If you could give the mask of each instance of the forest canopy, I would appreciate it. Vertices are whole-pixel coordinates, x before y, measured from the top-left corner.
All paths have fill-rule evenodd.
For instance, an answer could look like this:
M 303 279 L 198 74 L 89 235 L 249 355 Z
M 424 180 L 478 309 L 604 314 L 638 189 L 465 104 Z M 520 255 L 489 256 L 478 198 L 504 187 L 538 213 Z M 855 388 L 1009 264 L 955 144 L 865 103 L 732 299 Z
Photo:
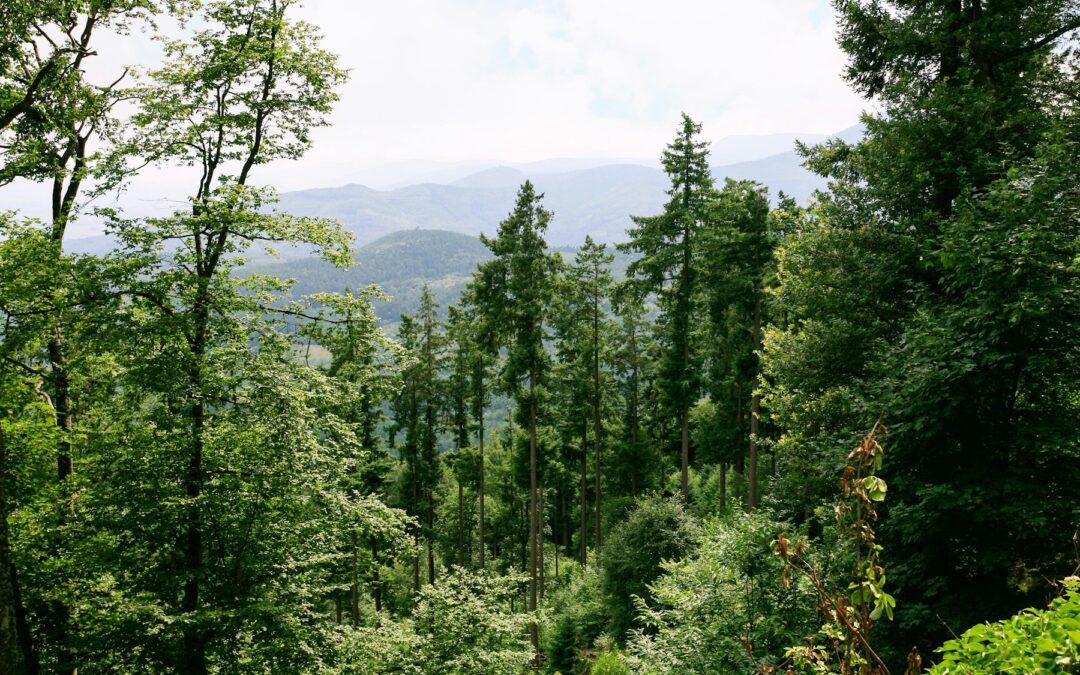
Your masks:
M 715 180 L 703 124 L 684 112 L 659 157 L 670 188 L 659 212 L 626 214 L 626 238 L 556 250 L 545 239 L 556 214 L 531 180 L 519 185 L 514 205 L 478 244 L 425 232 L 440 252 L 397 260 L 389 239 L 378 258 L 404 312 L 388 323 L 384 288 L 332 286 L 353 263 L 352 236 L 338 221 L 286 212 L 263 175 L 268 163 L 300 160 L 329 119 L 349 74 L 292 0 L 7 0 L 0 9 L 0 191 L 43 184 L 48 218 L 0 212 L 0 673 L 44 673 L 904 673 L 1080 672 L 1080 6 L 1074 1 L 834 0 L 847 83 L 870 103 L 862 139 L 798 146 L 804 165 L 829 184 L 803 204 L 752 180 Z M 152 167 L 182 167 L 187 198 L 164 216 L 144 217 L 100 204 Z M 160 39 L 162 63 L 107 73 L 90 66 L 116 33 Z M 72 253 L 71 225 L 92 217 L 105 225 L 114 245 L 101 253 Z M 416 288 L 409 267 L 439 268 L 455 285 Z M 269 247 L 312 254 L 296 265 L 253 264 Z M 459 256 L 478 263 L 460 276 Z

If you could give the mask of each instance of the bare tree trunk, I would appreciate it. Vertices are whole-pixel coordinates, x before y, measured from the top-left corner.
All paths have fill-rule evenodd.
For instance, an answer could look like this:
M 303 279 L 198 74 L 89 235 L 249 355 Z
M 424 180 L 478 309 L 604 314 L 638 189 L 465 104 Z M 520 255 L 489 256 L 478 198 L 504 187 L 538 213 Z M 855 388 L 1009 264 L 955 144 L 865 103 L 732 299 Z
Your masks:
M 413 572 L 414 582 L 414 591 L 418 593 L 420 589 L 420 532 L 418 527 L 414 538 L 417 549 L 414 558 L 414 568 Z M 418 501 L 418 493 L 416 463 L 416 458 L 414 457 L 411 468 L 412 478 L 412 512 L 416 514 L 419 506 Z
M 205 409 L 202 399 L 203 383 L 202 362 L 206 352 L 209 315 L 209 273 L 200 274 L 199 285 L 199 295 L 196 301 L 195 338 L 192 345 L 191 356 L 194 362 L 189 375 L 191 391 L 194 398 L 191 407 L 191 433 L 192 447 L 185 479 L 185 489 L 189 504 L 187 508 L 184 554 L 186 577 L 181 609 L 184 614 L 192 614 L 200 608 L 200 583 L 203 559 L 201 510 L 199 502 L 203 478 L 203 450 L 205 423 Z M 182 670 L 193 675 L 203 675 L 207 672 L 206 657 L 206 635 L 198 625 L 188 625 L 183 632 Z
M 537 427 L 536 395 L 535 391 L 536 381 L 536 375 L 534 371 L 530 371 L 529 378 L 529 435 L 530 457 L 530 508 L 529 526 L 530 534 L 530 568 L 529 611 L 535 612 L 537 608 L 537 566 L 538 558 L 537 537 L 538 514 L 537 469 L 538 465 L 537 450 Z M 534 653 L 539 656 L 539 642 L 538 625 L 534 620 L 530 625 L 530 636 Z
M 426 544 L 427 561 L 428 571 L 428 583 L 434 586 L 436 579 L 433 545 L 429 534 Z M 430 507 L 428 521 L 429 532 L 432 532 L 433 520 L 433 515 Z
M 458 485 L 458 498 L 457 502 L 458 518 L 458 564 L 464 567 L 465 563 L 464 525 L 463 496 L 463 485 L 459 480 Z
M 484 454 L 484 433 L 483 414 L 479 416 L 479 518 L 479 564 L 481 569 L 486 569 L 485 556 L 485 477 Z
M 538 521 L 537 524 L 539 551 L 539 557 L 538 561 L 539 571 L 539 595 L 541 599 L 544 597 L 546 584 L 545 580 L 546 568 L 546 538 L 544 532 L 545 508 L 544 504 L 545 500 L 545 491 L 543 482 L 541 479 L 540 484 L 538 497 L 539 501 L 537 516 Z
M 587 443 L 587 421 L 582 419 L 582 431 L 581 446 L 582 450 L 581 469 L 581 491 L 580 536 L 580 559 L 582 566 L 587 565 L 587 477 L 588 448 Z
M 371 538 L 372 576 L 372 588 L 377 619 L 382 610 L 382 601 L 381 584 L 379 568 L 379 558 L 378 537 L 373 534 Z
M 720 483 L 719 487 L 720 495 L 721 510 L 726 510 L 727 500 L 727 462 L 721 462 L 719 466 L 720 476 Z
M 758 444 L 757 440 L 759 429 L 760 399 L 760 364 L 756 365 L 755 384 L 751 402 L 750 437 L 748 479 L 748 508 L 751 512 L 758 507 Z M 761 335 L 761 299 L 755 303 L 754 324 L 754 347 L 756 352 L 760 349 Z
M 351 533 L 351 585 L 350 589 L 351 597 L 351 624 L 354 628 L 359 626 L 360 620 L 359 597 L 358 560 L 358 539 L 356 530 L 354 528 Z
M 602 547 L 602 498 L 601 475 L 602 433 L 601 408 L 600 373 L 599 354 L 600 349 L 599 340 L 599 298 L 594 295 L 593 302 L 593 410 L 594 434 L 594 462 L 595 474 L 594 481 L 595 503 L 595 547 L 598 555 Z
M 684 506 L 688 504 L 689 499 L 688 494 L 689 441 L 689 411 L 688 404 L 684 401 L 682 405 L 681 418 L 681 480 L 680 485 L 681 495 L 681 499 Z
M 736 399 L 737 403 L 736 414 L 736 428 L 738 437 L 738 441 L 734 464 L 734 470 L 740 481 L 745 473 L 744 460 L 741 443 L 745 440 L 744 427 L 743 402 L 743 388 L 741 379 L 736 381 Z
M 631 460 L 630 465 L 631 493 L 632 503 L 636 504 L 638 489 L 638 439 L 639 433 L 638 390 L 639 382 L 636 334 L 633 322 L 631 320 L 631 329 L 629 334 L 631 358 L 631 394 L 630 427 Z

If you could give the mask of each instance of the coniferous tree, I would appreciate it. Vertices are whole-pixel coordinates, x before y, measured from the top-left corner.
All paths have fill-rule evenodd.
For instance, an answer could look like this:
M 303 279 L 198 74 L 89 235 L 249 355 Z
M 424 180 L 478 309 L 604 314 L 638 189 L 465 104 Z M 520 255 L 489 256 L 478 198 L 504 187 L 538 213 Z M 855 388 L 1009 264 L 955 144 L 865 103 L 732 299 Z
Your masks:
M 566 272 L 566 286 L 574 290 L 570 300 L 570 316 L 584 323 L 577 330 L 578 336 L 586 342 L 579 352 L 590 383 L 588 396 L 592 430 L 594 485 L 594 541 L 597 552 L 602 549 L 602 473 L 601 466 L 603 447 L 604 389 L 607 382 L 606 374 L 602 375 L 602 368 L 606 369 L 609 358 L 611 325 L 607 313 L 614 281 L 609 269 L 613 257 L 606 252 L 606 244 L 598 244 L 588 235 L 585 242 Z
M 528 434 L 529 460 L 529 503 L 528 507 L 529 611 L 537 610 L 539 549 L 540 542 L 538 430 L 539 400 L 549 370 L 549 357 L 545 347 L 556 266 L 543 238 L 552 214 L 541 205 L 542 197 L 527 180 L 519 189 L 515 208 L 500 224 L 496 238 L 482 238 L 496 258 L 480 267 L 477 300 L 483 312 L 497 329 L 508 352 L 503 372 L 507 387 L 514 395 L 519 413 Z M 533 622 L 531 632 L 534 650 L 539 653 L 538 626 Z
M 690 454 L 689 414 L 691 405 L 697 400 L 700 383 L 700 354 L 693 338 L 693 324 L 697 306 L 698 273 L 695 256 L 701 229 L 708 217 L 708 205 L 714 187 L 709 168 L 707 143 L 700 140 L 701 126 L 684 113 L 679 132 L 663 153 L 662 162 L 671 184 L 663 214 L 655 216 L 634 216 L 635 227 L 629 229 L 630 243 L 619 245 L 622 250 L 641 255 L 629 265 L 628 274 L 639 281 L 656 296 L 661 311 L 659 332 L 663 347 L 661 373 L 663 390 L 669 406 L 677 418 L 680 430 L 681 492 L 684 502 L 688 501 L 688 477 Z
M 745 390 L 750 392 L 749 411 L 750 417 L 747 462 L 747 508 L 752 511 L 758 507 L 761 400 L 760 366 L 758 360 L 764 326 L 766 321 L 765 291 L 769 276 L 773 269 L 773 237 L 770 231 L 770 208 L 766 189 L 751 182 L 729 181 L 712 202 L 710 222 L 702 238 L 701 259 L 702 280 L 711 322 L 710 333 L 720 338 L 714 345 L 713 360 L 722 362 L 712 369 L 735 380 L 734 394 L 739 397 Z M 731 383 L 723 378 L 710 388 L 714 403 L 721 403 L 732 390 Z M 742 399 L 735 403 L 736 410 L 742 410 Z M 740 433 L 736 444 L 745 442 Z M 741 454 L 741 447 L 734 451 Z

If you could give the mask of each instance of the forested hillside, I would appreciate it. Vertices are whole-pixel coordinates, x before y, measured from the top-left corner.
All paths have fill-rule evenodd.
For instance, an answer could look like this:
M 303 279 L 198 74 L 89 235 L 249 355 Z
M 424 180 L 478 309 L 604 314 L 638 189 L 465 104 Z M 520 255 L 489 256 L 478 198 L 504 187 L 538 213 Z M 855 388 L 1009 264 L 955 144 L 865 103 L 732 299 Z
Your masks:
M 642 202 L 619 217 L 620 237 L 590 237 L 616 225 L 586 210 L 564 214 L 541 182 L 504 170 L 471 177 L 469 190 L 509 190 L 506 205 L 464 200 L 457 205 L 483 235 L 439 231 L 454 214 L 426 211 L 425 226 L 356 245 L 347 225 L 282 199 L 259 179 L 267 164 L 301 160 L 326 125 L 350 74 L 291 0 L 13 2 L 0 9 L 0 191 L 33 180 L 49 186 L 48 220 L 0 212 L 0 673 L 592 673 L 860 673 L 1075 673 L 1080 667 L 1080 65 L 1080 7 L 1073 0 L 906 2 L 835 0 L 846 81 L 868 101 L 860 135 L 797 148 L 821 188 L 804 202 L 740 174 L 718 181 L 702 123 L 684 112 L 660 156 L 662 199 L 649 203 L 631 168 L 604 179 L 609 189 Z M 167 218 L 144 218 L 98 205 L 151 165 L 175 168 L 189 195 Z M 160 39 L 162 62 L 131 71 L 101 54 L 137 31 Z M 85 217 L 106 219 L 112 247 L 73 253 L 68 228 Z M 586 170 L 562 174 L 565 190 L 606 199 Z M 265 247 L 313 253 L 318 258 L 266 261 Z M 554 235 L 563 224 L 584 236 L 570 249 Z
M 355 249 L 353 265 L 343 268 L 317 258 L 301 258 L 277 261 L 256 260 L 239 272 L 243 275 L 265 274 L 293 281 L 287 297 L 295 299 L 344 288 L 360 290 L 376 284 L 386 297 L 372 304 L 375 314 L 384 325 L 397 322 L 402 313 L 416 313 L 419 306 L 423 288 L 428 287 L 440 309 L 440 316 L 444 316 L 447 307 L 457 302 L 478 265 L 491 258 L 491 254 L 478 237 L 437 230 L 402 230 Z M 627 254 L 615 253 L 612 263 L 613 274 L 618 278 L 623 279 L 631 257 Z M 553 249 L 564 257 L 573 257 L 575 250 L 569 246 Z

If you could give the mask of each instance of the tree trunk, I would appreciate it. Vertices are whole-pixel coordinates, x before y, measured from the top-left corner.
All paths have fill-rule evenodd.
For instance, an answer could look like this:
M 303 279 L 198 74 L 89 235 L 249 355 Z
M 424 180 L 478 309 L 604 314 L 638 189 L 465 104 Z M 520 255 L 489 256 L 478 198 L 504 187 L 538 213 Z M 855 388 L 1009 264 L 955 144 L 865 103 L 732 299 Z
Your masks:
M 751 401 L 750 437 L 748 479 L 748 508 L 751 512 L 758 507 L 758 445 L 757 440 L 759 429 L 760 397 L 760 363 L 757 364 L 755 376 L 755 383 Z M 760 349 L 761 335 L 761 299 L 755 303 L 754 324 L 754 342 L 755 354 Z M 755 358 L 760 358 L 756 354 Z
M 583 566 L 587 565 L 587 468 L 588 456 L 587 433 L 587 421 L 582 419 L 582 431 L 581 446 L 582 450 L 581 469 L 581 502 L 580 525 L 580 561 Z
M 208 275 L 204 273 L 199 277 L 199 290 L 195 305 L 195 336 L 190 354 L 193 361 L 189 375 L 191 395 L 195 397 L 191 405 L 191 425 L 192 447 L 185 478 L 185 489 L 188 499 L 186 531 L 184 554 L 186 576 L 181 609 L 183 614 L 191 614 L 198 610 L 200 603 L 200 582 L 203 561 L 201 515 L 199 502 L 203 476 L 203 452 L 205 424 L 205 408 L 202 400 L 203 386 L 202 370 L 207 344 L 207 335 L 209 318 Z M 192 675 L 203 675 L 207 672 L 206 657 L 206 637 L 199 626 L 188 624 L 183 631 L 183 643 L 181 670 Z
M 378 622 L 378 616 L 382 610 L 382 601 L 381 584 L 379 568 L 379 558 L 378 539 L 376 535 L 371 535 L 371 542 L 372 572 L 372 587 L 374 603 Z
M 359 626 L 360 620 L 359 597 L 358 560 L 358 539 L 356 530 L 354 528 L 351 533 L 351 583 L 350 592 L 351 602 L 350 606 L 351 610 L 351 624 L 354 628 Z
M 25 610 L 22 605 L 17 573 L 11 557 L 10 539 L 7 518 L 6 488 L 7 460 L 6 439 L 0 427 L 0 672 L 16 675 L 36 675 L 39 671 L 37 657 L 25 619 Z
M 727 462 L 721 462 L 719 466 L 720 476 L 720 483 L 719 487 L 720 495 L 720 501 L 721 511 L 726 510 L 727 500 Z
M 544 597 L 546 583 L 545 579 L 546 569 L 546 550 L 544 528 L 545 511 L 544 502 L 545 500 L 544 495 L 545 493 L 543 481 L 540 481 L 538 499 L 537 524 L 539 555 L 538 559 L 539 575 L 539 595 L 541 599 Z
M 636 504 L 638 488 L 638 438 L 639 432 L 638 391 L 639 381 L 636 336 L 636 331 L 631 321 L 631 328 L 629 332 L 631 359 L 631 396 L 630 419 L 630 441 L 631 451 L 630 474 L 632 503 Z
M 459 480 L 458 485 L 457 505 L 458 517 L 458 565 L 465 566 L 464 522 L 463 501 L 463 485 Z
M 594 464 L 595 472 L 594 483 L 595 503 L 594 507 L 595 527 L 595 545 L 597 553 L 601 552 L 602 544 L 602 499 L 601 476 L 602 434 L 601 407 L 600 370 L 599 318 L 600 312 L 598 295 L 593 295 L 593 304 L 592 328 L 593 336 L 593 414 L 594 436 Z
M 537 565 L 538 559 L 537 536 L 538 514 L 537 469 L 538 465 L 537 454 L 537 427 L 536 395 L 535 391 L 536 381 L 536 375 L 534 371 L 530 371 L 529 378 L 529 426 L 530 468 L 530 509 L 529 526 L 530 566 L 529 611 L 535 612 L 537 608 Z M 534 653 L 539 656 L 539 642 L 538 625 L 534 620 L 530 625 L 530 637 Z
M 744 461 L 744 456 L 741 450 L 743 446 L 741 445 L 745 438 L 744 432 L 743 399 L 743 388 L 741 379 L 736 381 L 736 399 L 737 403 L 736 414 L 736 427 L 738 439 L 734 461 L 734 470 L 737 476 L 741 480 L 745 472 Z
M 486 568 L 485 557 L 485 478 L 484 455 L 484 432 L 483 415 L 482 411 L 478 418 L 479 428 L 478 432 L 479 436 L 479 565 L 482 570 Z
M 416 528 L 416 534 L 414 538 L 417 549 L 414 558 L 414 568 L 413 572 L 414 580 L 414 591 L 418 593 L 420 589 L 420 533 L 419 528 Z M 418 501 L 418 487 L 417 483 L 418 479 L 416 468 L 416 460 L 414 456 L 411 469 L 412 477 L 412 513 L 416 514 L 419 506 Z
M 436 580 L 433 545 L 430 536 L 427 539 L 426 546 L 428 573 L 428 583 L 434 585 Z M 429 509 L 429 518 L 428 520 L 429 532 L 431 532 L 433 523 L 431 509 Z
M 684 506 L 688 504 L 688 478 L 689 456 L 689 408 L 685 399 L 682 404 L 681 419 L 681 480 L 680 485 L 681 495 L 681 499 Z

